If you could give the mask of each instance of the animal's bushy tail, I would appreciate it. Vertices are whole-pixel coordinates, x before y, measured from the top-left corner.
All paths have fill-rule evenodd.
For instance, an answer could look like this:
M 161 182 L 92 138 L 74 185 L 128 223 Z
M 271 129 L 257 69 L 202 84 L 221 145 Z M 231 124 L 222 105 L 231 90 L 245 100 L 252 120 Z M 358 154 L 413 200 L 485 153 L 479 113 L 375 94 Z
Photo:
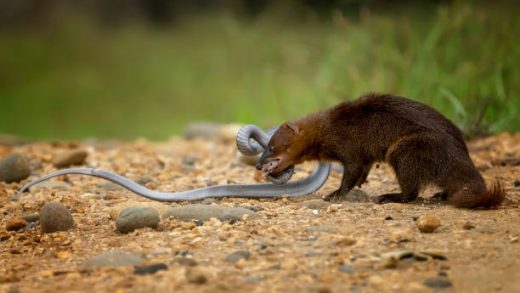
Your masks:
M 468 208 L 487 207 L 491 207 L 499 205 L 506 197 L 506 193 L 499 180 L 496 180 L 492 187 L 486 189 L 483 185 L 481 189 L 480 187 L 481 192 L 476 192 L 473 190 L 464 188 L 456 192 L 450 200 L 453 205 L 460 208 Z
M 499 205 L 505 198 L 506 194 L 505 190 L 498 179 L 497 179 L 491 188 L 487 190 L 481 198 L 481 199 L 478 206 L 477 207 L 481 206 L 484 207 L 490 207 Z

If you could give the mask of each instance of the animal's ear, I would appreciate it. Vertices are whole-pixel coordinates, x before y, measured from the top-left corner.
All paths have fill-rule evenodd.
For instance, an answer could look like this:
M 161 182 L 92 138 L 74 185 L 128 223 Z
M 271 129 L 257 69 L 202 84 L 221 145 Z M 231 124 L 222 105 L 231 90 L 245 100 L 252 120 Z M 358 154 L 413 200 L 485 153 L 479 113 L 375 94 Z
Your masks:
M 298 126 L 290 122 L 285 122 L 287 123 L 283 123 L 281 127 L 285 128 L 291 131 L 295 134 L 297 134 L 299 133 L 299 129 Z

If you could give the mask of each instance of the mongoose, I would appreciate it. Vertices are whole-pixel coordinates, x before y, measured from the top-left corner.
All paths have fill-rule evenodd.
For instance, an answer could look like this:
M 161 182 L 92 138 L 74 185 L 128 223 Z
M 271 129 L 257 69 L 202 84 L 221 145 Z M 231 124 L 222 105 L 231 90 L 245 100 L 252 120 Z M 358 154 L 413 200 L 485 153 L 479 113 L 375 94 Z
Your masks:
M 472 162 L 461 131 L 455 125 L 436 110 L 424 104 L 402 97 L 384 94 L 369 94 L 350 102 L 343 102 L 328 110 L 311 114 L 302 118 L 282 124 L 269 141 L 268 147 L 259 160 L 256 167 L 265 174 L 277 174 L 291 166 L 310 160 L 320 160 L 337 161 L 343 165 L 344 171 L 340 188 L 324 198 L 328 200 L 337 200 L 345 196 L 355 186 L 361 186 L 365 181 L 371 166 L 376 162 L 386 161 L 394 170 L 401 189 L 401 193 L 390 193 L 377 196 L 373 200 L 379 203 L 388 202 L 408 202 L 416 199 L 422 187 L 430 183 L 437 185 L 442 191 L 443 198 L 456 207 L 471 208 L 482 206 L 488 207 L 500 204 L 505 197 L 505 192 L 497 181 L 491 189 L 487 189 L 483 178 Z

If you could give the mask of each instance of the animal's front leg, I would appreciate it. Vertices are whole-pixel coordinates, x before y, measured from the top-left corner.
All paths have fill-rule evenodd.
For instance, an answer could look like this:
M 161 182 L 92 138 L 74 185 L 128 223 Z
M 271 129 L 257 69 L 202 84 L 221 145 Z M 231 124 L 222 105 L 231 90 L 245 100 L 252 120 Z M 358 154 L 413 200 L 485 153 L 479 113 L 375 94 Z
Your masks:
M 359 164 L 355 165 L 350 164 L 347 168 L 344 164 L 344 169 L 341 186 L 335 191 L 328 195 L 324 197 L 324 200 L 329 201 L 339 201 L 345 198 L 349 192 L 356 184 L 360 179 L 363 174 L 363 166 Z

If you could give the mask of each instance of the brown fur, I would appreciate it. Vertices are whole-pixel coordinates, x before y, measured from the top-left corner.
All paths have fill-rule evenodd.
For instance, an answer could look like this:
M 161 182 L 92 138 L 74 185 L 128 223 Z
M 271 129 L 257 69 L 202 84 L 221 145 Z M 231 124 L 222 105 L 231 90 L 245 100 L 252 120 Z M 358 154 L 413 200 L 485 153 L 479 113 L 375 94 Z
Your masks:
M 481 206 L 489 207 L 500 204 L 505 196 L 505 192 L 498 182 L 490 190 L 486 189 L 485 182 L 471 160 L 461 132 L 455 125 L 436 110 L 424 104 L 400 97 L 390 95 L 370 94 L 351 102 L 344 102 L 326 111 L 311 114 L 300 119 L 282 124 L 270 141 L 268 148 L 259 161 L 259 167 L 274 160 L 278 161 L 277 167 L 270 173 L 278 173 L 292 165 L 311 160 L 322 160 L 337 161 L 343 164 L 344 172 L 341 187 L 326 198 L 331 199 L 343 197 L 355 186 L 363 184 L 373 163 L 383 161 L 389 163 L 395 171 L 397 179 L 401 187 L 401 193 L 384 194 L 376 197 L 376 202 L 407 202 L 416 199 L 421 188 L 427 184 L 432 183 L 440 187 L 450 203 L 458 207 L 471 208 Z

